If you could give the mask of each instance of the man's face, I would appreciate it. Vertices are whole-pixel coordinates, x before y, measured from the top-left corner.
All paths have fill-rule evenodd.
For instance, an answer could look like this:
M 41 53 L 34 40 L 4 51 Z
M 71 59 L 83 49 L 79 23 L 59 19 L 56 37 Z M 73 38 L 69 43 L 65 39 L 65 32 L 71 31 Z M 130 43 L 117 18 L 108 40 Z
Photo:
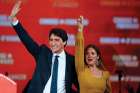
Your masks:
M 64 46 L 66 43 L 67 42 L 63 42 L 63 40 L 59 37 L 53 34 L 52 33 L 49 39 L 49 41 L 50 49 L 51 49 L 53 53 L 59 53 L 63 51 L 64 50 Z

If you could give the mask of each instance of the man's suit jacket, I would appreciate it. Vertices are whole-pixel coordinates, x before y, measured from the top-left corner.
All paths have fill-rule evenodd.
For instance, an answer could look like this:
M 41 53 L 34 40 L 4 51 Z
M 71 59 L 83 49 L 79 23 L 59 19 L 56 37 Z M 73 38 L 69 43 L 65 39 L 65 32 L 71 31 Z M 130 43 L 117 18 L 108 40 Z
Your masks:
M 36 67 L 34 73 L 26 91 L 28 93 L 43 93 L 43 90 L 51 74 L 52 57 L 53 55 L 52 51 L 45 45 L 42 45 L 40 46 L 35 42 L 34 41 L 28 34 L 19 22 L 17 25 L 13 26 L 20 39 L 27 49 L 32 55 L 33 56 L 34 56 L 36 63 Z M 73 83 L 78 86 L 78 81 L 75 69 L 74 58 L 75 57 L 71 55 L 66 52 L 66 64 L 65 83 L 66 93 L 72 93 L 72 83 Z

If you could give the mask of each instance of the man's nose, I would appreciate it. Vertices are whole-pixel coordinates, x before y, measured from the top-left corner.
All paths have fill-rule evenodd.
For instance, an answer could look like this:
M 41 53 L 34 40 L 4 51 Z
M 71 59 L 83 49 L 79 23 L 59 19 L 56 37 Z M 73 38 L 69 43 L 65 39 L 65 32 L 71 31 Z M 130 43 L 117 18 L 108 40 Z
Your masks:
M 54 40 L 51 42 L 53 46 L 54 44 L 55 46 L 56 42 Z

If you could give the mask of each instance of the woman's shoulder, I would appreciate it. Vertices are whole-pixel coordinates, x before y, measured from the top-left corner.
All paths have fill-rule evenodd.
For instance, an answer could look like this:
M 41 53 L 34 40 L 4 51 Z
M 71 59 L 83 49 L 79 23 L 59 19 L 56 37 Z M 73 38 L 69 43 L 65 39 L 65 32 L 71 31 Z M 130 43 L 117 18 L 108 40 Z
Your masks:
M 103 72 L 105 78 L 109 78 L 110 76 L 110 72 L 108 71 L 103 71 Z

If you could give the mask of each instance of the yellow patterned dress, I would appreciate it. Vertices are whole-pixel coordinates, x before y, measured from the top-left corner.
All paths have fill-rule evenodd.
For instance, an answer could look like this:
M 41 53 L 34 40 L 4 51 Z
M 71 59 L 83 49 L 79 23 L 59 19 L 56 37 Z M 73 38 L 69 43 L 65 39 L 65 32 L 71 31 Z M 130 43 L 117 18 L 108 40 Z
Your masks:
M 102 77 L 98 77 L 94 76 L 90 70 L 84 63 L 84 39 L 83 34 L 82 32 L 78 32 L 78 34 L 76 36 L 76 42 L 75 57 L 75 64 L 78 77 L 80 88 L 80 93 L 111 93 L 111 88 L 109 80 L 109 72 L 107 71 L 103 71 Z M 107 90 L 107 92 L 104 91 Z

